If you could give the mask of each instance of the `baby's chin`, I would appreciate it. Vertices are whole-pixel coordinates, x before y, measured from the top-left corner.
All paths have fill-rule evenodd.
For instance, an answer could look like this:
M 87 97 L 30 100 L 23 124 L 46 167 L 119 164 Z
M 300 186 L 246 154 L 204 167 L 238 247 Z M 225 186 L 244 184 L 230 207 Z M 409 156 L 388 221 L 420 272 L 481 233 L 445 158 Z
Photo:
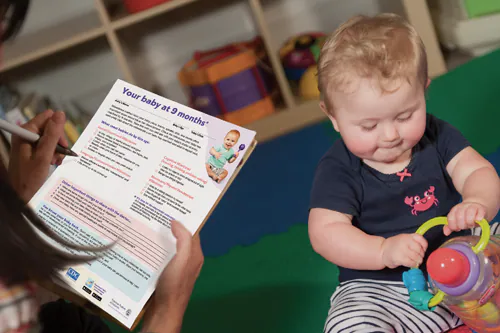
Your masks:
M 402 162 L 402 158 L 406 151 L 407 150 L 402 150 L 404 151 L 388 152 L 377 152 L 377 151 L 369 153 L 361 154 L 353 154 L 355 155 L 362 160 L 367 161 L 384 164 L 389 164 Z
M 388 153 L 382 154 L 379 156 L 375 156 L 375 160 L 378 160 L 379 163 L 383 163 L 387 164 L 398 163 L 404 162 L 405 159 L 411 159 L 411 155 L 407 154 L 408 150 L 402 150 L 392 153 Z

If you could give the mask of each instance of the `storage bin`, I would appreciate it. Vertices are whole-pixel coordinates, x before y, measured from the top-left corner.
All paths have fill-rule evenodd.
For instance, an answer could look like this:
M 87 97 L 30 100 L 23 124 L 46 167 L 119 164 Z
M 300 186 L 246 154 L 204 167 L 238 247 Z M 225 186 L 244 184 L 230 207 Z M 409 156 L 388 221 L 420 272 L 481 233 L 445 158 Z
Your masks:
M 232 44 L 204 52 L 195 52 L 193 59 L 186 63 L 178 74 L 178 78 L 190 101 L 190 106 L 199 111 L 218 117 L 235 124 L 242 126 L 271 114 L 275 111 L 274 104 L 271 96 L 274 85 L 273 77 L 264 69 L 266 56 L 262 53 L 263 45 L 261 38 L 257 38 L 252 41 Z

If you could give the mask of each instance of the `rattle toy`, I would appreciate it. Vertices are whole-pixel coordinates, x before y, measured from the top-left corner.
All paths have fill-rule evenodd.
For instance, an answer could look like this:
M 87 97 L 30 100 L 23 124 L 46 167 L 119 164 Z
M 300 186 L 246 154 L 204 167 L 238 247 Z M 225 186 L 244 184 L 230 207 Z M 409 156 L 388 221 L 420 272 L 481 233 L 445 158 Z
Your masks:
M 481 236 L 464 236 L 451 239 L 443 244 L 429 256 L 427 263 L 430 291 L 423 273 L 417 266 L 403 273 L 403 281 L 409 293 L 409 302 L 417 309 L 424 311 L 433 311 L 441 302 L 445 305 L 463 321 L 466 326 L 478 333 L 485 332 L 500 332 L 500 239 L 496 237 L 490 237 L 490 226 L 486 220 L 476 221 L 482 229 Z M 438 217 L 425 222 L 415 233 L 423 235 L 434 226 L 447 225 L 447 219 L 443 217 Z
M 241 151 L 245 149 L 245 144 L 241 144 L 239 147 L 237 152 L 239 153 Z M 234 153 L 231 158 L 235 157 Z

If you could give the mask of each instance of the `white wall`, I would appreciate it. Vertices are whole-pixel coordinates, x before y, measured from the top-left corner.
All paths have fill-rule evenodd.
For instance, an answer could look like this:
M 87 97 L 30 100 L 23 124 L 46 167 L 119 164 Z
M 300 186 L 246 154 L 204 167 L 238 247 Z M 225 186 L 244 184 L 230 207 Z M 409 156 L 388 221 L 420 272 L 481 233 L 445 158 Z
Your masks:
M 42 28 L 56 24 L 69 18 L 84 14 L 94 10 L 94 2 L 91 0 L 30 0 L 30 8 L 24 25 L 20 34 L 28 34 L 36 31 Z
M 234 41 L 250 39 L 258 33 L 249 8 L 245 1 L 236 1 L 207 13 L 200 13 L 195 17 L 170 24 L 168 20 L 175 12 L 167 14 L 124 30 L 119 36 L 129 51 L 130 66 L 135 68 L 141 85 L 148 89 L 150 83 L 154 83 L 162 95 L 182 103 L 187 101 L 177 81 L 177 73 L 184 63 L 189 60 L 195 50 L 203 50 L 212 48 Z M 74 52 L 65 52 L 58 56 L 62 60 L 48 70 L 30 76 L 22 69 L 12 72 L 20 77 L 19 87 L 24 91 L 36 91 L 50 94 L 61 99 L 75 99 L 93 112 L 98 107 L 109 87 L 120 75 L 114 58 L 107 47 L 103 47 L 89 55 L 74 61 Z M 289 36 L 306 31 L 316 31 L 331 32 L 343 21 L 353 15 L 361 13 L 371 15 L 383 11 L 393 11 L 401 13 L 401 6 L 397 0 L 264 0 L 265 15 L 270 27 L 276 50 Z M 22 34 L 30 33 L 73 16 L 83 15 L 93 9 L 93 0 L 32 0 L 32 6 Z M 97 43 L 90 43 L 79 48 L 81 54 Z M 42 67 L 45 63 L 43 59 L 35 64 Z

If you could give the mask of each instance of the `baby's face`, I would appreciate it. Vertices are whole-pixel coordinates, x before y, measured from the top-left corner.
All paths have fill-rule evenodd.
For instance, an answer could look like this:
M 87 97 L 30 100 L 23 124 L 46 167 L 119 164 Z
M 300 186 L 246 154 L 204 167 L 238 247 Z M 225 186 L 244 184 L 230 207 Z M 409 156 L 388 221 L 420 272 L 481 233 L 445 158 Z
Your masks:
M 231 133 L 227 134 L 224 140 L 224 145 L 226 149 L 228 149 L 234 146 L 237 142 L 239 138 L 240 137 L 236 134 L 234 133 Z
M 395 92 L 382 94 L 376 83 L 369 79 L 359 79 L 357 89 L 348 94 L 337 92 L 333 94 L 335 109 L 334 114 L 331 118 L 335 128 L 341 135 L 347 147 L 353 154 L 366 161 L 387 164 L 402 162 L 409 156 L 408 152 L 419 142 L 423 135 L 426 123 L 426 105 L 424 87 L 415 81 L 410 85 L 406 80 L 391 88 L 398 88 Z

